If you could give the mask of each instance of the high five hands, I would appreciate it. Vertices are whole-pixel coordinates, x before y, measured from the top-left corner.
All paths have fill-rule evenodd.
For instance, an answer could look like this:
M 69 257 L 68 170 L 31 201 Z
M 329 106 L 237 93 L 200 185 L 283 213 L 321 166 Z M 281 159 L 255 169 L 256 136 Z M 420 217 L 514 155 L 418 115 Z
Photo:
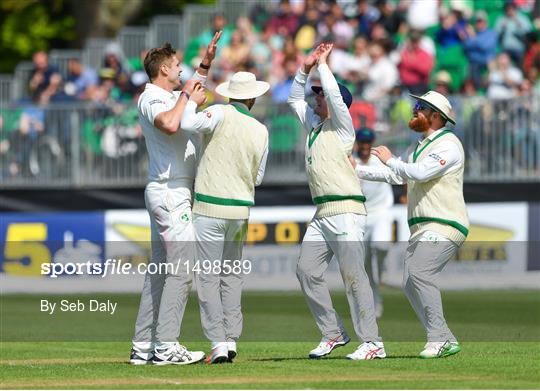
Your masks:
M 333 47 L 333 43 L 321 43 L 308 55 L 304 61 L 304 70 L 303 68 L 304 73 L 309 74 L 313 66 L 317 63 L 319 64 L 326 63 L 327 58 Z M 320 61 L 322 56 L 322 62 Z

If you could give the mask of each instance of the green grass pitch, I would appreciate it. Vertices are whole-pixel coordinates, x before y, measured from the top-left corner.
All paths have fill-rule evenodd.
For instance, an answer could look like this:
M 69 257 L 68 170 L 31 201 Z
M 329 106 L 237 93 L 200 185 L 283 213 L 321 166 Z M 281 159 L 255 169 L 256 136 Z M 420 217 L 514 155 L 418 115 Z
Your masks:
M 446 319 L 463 346 L 461 354 L 443 359 L 423 360 L 416 357 L 426 338 L 401 290 L 387 289 L 383 291 L 386 311 L 379 323 L 380 334 L 384 337 L 388 359 L 354 363 L 343 358 L 357 347 L 357 341 L 334 351 L 329 357 L 318 360 L 307 360 L 307 352 L 317 344 L 320 337 L 302 296 L 299 292 L 259 293 L 245 293 L 243 297 L 244 331 L 239 346 L 239 355 L 233 364 L 153 367 L 135 367 L 127 364 L 133 327 L 139 296 L 130 294 L 70 295 L 4 295 L 0 297 L 1 314 L 0 385 L 1 389 L 30 388 L 85 388 L 128 389 L 147 388 L 232 389 L 273 388 L 296 389 L 374 389 L 397 388 L 432 389 L 540 389 L 540 291 L 443 292 Z M 39 312 L 39 301 L 44 298 L 52 300 L 98 298 L 118 301 L 118 311 L 113 315 L 83 312 L 48 315 Z M 196 297 L 191 297 L 183 321 L 181 342 L 191 349 L 209 350 L 201 331 Z M 333 296 L 335 306 L 344 319 L 350 336 L 354 335 L 344 294 L 336 292 Z

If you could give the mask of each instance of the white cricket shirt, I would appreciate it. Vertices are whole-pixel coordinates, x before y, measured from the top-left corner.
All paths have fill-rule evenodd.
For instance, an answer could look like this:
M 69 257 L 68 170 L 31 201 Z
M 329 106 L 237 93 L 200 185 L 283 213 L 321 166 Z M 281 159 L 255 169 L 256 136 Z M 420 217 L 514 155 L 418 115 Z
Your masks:
M 169 136 L 153 125 L 157 115 L 163 112 L 171 110 L 175 105 L 180 95 L 180 91 L 169 92 L 154 84 L 148 82 L 138 101 L 138 109 L 139 119 L 145 139 L 149 160 L 149 180 L 161 182 L 182 179 L 193 182 L 196 172 L 198 148 L 200 144 L 198 135 L 190 132 L 181 131 Z

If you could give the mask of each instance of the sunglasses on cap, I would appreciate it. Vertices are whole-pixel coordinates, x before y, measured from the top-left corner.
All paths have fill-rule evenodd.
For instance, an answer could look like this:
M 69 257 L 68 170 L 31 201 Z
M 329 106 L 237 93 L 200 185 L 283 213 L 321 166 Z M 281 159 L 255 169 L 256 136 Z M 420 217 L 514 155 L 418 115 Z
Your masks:
M 419 101 L 416 101 L 416 102 L 413 109 L 414 111 L 427 110 L 431 110 L 431 107 L 423 102 Z

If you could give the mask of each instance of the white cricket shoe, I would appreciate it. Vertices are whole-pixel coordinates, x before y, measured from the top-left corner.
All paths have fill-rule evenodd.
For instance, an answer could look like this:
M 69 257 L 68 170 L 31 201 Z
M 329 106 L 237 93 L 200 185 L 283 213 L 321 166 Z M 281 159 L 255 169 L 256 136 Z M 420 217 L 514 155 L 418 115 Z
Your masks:
M 232 363 L 232 361 L 237 355 L 237 349 L 236 342 L 234 341 L 228 341 L 227 344 L 228 354 L 228 358 Z
M 420 358 L 440 358 L 456 354 L 460 352 L 461 350 L 459 343 L 455 342 L 446 341 L 444 342 L 429 342 L 424 346 L 424 350 L 419 354 Z
M 386 357 L 386 355 L 383 342 L 364 342 L 358 347 L 356 351 L 352 353 L 347 355 L 346 357 L 351 360 L 361 360 L 382 359 Z
M 168 365 L 172 364 L 177 365 L 182 365 L 193 364 L 202 361 L 205 357 L 205 353 L 201 351 L 189 351 L 183 346 L 178 343 L 176 343 L 167 347 L 161 348 L 157 348 L 154 350 L 153 365 Z
M 337 337 L 332 339 L 323 338 L 317 347 L 309 352 L 309 358 L 314 359 L 323 357 L 331 353 L 335 349 L 342 346 L 345 346 L 350 340 L 349 336 L 344 332 Z
M 208 364 L 215 364 L 224 363 L 229 361 L 228 350 L 228 346 L 226 342 L 221 343 L 212 343 L 213 347 L 210 354 L 205 361 Z

